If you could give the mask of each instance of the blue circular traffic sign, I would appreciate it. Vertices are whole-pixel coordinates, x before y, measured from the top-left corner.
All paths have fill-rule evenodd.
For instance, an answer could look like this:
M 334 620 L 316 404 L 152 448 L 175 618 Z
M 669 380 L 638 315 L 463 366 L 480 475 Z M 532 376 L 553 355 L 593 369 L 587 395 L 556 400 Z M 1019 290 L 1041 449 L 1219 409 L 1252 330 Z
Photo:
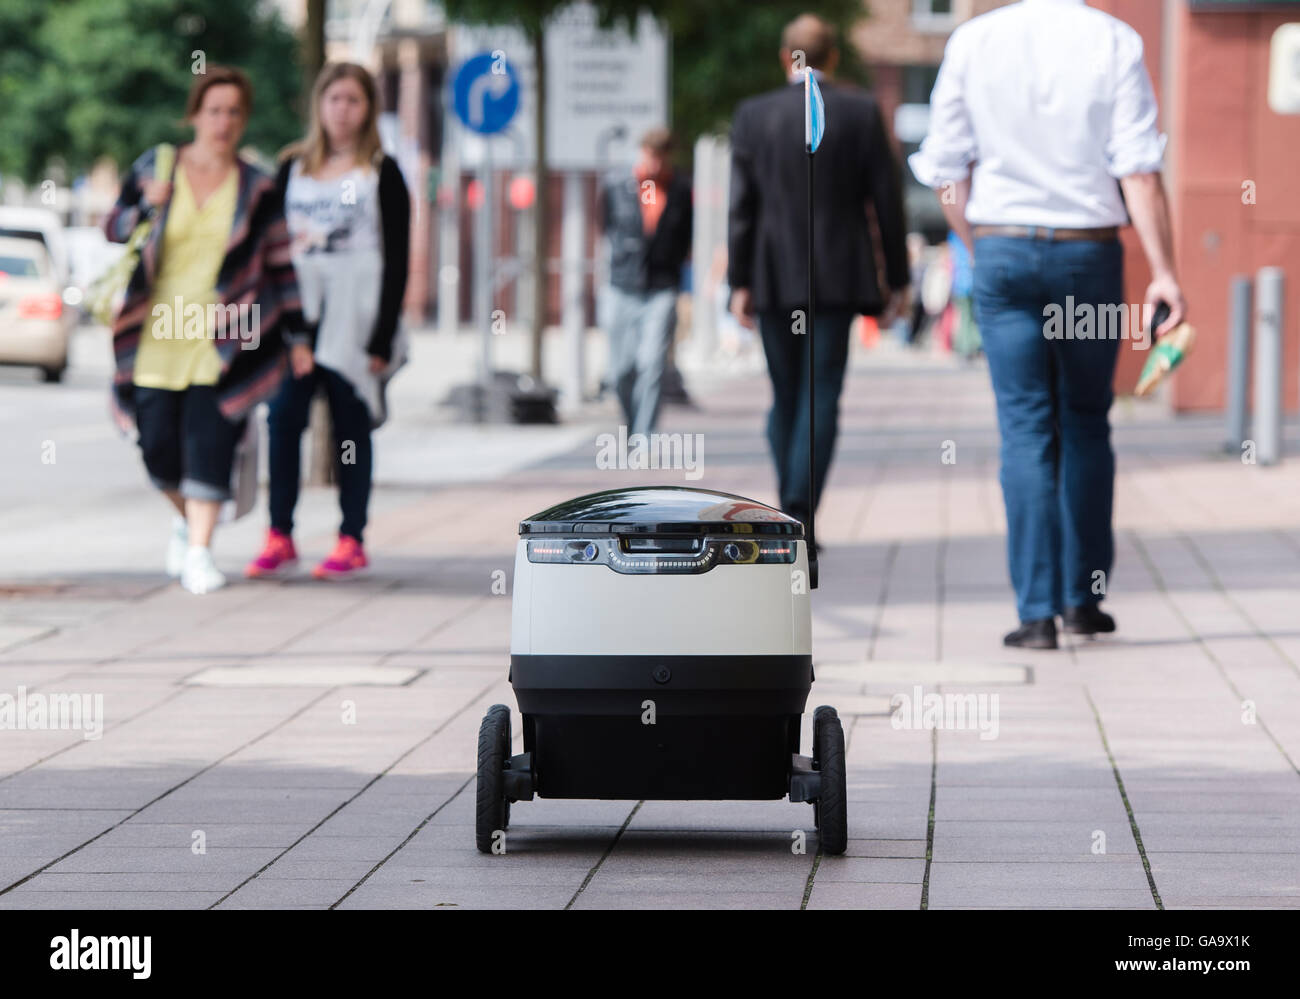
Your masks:
M 498 51 L 478 53 L 461 65 L 454 78 L 453 87 L 454 106 L 457 116 L 466 127 L 481 134 L 495 134 L 505 129 L 517 111 L 520 98 L 520 89 L 518 75 L 503 53 Z

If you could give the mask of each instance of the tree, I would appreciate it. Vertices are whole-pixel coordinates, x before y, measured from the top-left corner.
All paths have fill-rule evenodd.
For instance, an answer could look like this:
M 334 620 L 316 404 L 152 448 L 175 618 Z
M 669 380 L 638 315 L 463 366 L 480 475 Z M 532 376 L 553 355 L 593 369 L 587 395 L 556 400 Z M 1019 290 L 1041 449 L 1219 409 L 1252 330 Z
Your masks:
M 663 0 L 642 6 L 666 21 L 671 40 L 672 62 L 672 125 L 682 151 L 688 157 L 700 135 L 727 133 L 732 115 L 739 101 L 784 83 L 778 57 L 782 28 L 794 18 L 811 9 L 836 27 L 841 60 L 835 76 L 861 84 L 868 82 L 868 72 L 849 40 L 849 28 L 869 14 L 863 0 L 824 0 L 812 6 L 805 0 L 765 0 L 761 3 L 739 0 L 704 3 L 693 0 Z
M 122 166 L 159 141 L 182 141 L 189 133 L 181 118 L 194 71 L 202 65 L 231 64 L 247 71 L 254 85 L 255 101 L 244 143 L 269 156 L 302 132 L 296 104 L 300 86 L 297 42 L 274 9 L 255 0 L 6 0 L 0 7 L 0 36 L 6 38 L 0 64 L 0 169 L 33 184 L 54 171 L 69 180 L 106 155 Z

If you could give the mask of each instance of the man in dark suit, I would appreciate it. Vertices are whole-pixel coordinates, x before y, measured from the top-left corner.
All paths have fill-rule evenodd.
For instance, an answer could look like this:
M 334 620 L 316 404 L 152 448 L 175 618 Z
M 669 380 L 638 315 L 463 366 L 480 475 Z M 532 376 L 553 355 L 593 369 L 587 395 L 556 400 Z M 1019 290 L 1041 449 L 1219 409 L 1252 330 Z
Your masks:
M 804 65 L 813 69 L 824 97 L 826 130 L 815 158 L 816 330 L 815 482 L 820 501 L 837 435 L 839 401 L 848 357 L 850 325 L 855 314 L 877 315 L 886 323 L 904 307 L 909 276 L 899 166 L 888 143 L 882 114 L 873 96 L 858 88 L 835 83 L 830 79 L 839 59 L 832 27 L 817 16 L 805 13 L 785 27 L 779 56 L 789 82 L 784 87 L 741 102 L 732 123 L 728 281 L 732 291 L 730 308 L 742 325 L 759 328 L 775 395 L 766 430 L 776 466 L 781 508 L 804 521 L 808 515 L 808 395 L 804 337 L 807 303 L 807 157 L 804 144 Z M 881 289 L 867 211 L 872 209 L 882 243 L 886 289 Z

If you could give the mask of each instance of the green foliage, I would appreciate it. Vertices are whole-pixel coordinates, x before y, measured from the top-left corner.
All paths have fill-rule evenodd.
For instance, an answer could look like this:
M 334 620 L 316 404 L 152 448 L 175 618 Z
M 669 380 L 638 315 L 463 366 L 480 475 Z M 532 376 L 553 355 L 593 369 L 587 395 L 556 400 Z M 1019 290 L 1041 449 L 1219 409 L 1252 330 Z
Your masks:
M 182 120 L 196 52 L 203 52 L 207 65 L 230 64 L 245 70 L 254 84 L 254 109 L 243 142 L 270 156 L 303 130 L 295 109 L 300 86 L 296 40 L 272 6 L 255 0 L 3 0 L 0 4 L 0 132 L 0 172 L 35 182 L 50 174 L 69 180 L 106 155 L 123 167 L 151 145 L 161 141 L 184 141 L 191 133 Z
M 725 134 L 737 104 L 744 99 L 786 83 L 778 56 L 782 28 L 800 14 L 811 9 L 835 26 L 840 53 L 836 78 L 866 84 L 867 71 L 848 40 L 849 27 L 867 14 L 862 0 L 826 0 L 810 6 L 806 0 L 786 0 L 699 2 L 695 0 L 670 0 L 652 5 L 669 22 L 672 43 L 672 102 L 673 126 L 684 152 L 690 150 L 701 134 Z

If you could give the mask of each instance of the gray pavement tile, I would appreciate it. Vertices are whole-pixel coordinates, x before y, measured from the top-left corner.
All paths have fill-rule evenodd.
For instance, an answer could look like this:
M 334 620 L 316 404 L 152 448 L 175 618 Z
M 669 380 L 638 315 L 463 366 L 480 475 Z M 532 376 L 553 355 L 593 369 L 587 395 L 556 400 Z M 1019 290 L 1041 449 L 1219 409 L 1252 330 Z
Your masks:
M 471 866 L 434 866 L 430 865 L 397 867 L 387 864 L 370 876 L 366 883 L 385 886 L 424 885 L 433 888 L 461 889 L 478 887 L 497 888 L 567 887 L 572 891 L 576 891 L 588 874 L 589 867 L 569 866 L 552 866 L 548 864 L 523 861 L 508 854 L 491 858 L 495 863 Z
M 216 823 L 154 823 L 133 819 L 117 827 L 93 844 L 94 847 L 115 848 L 161 848 L 182 847 L 189 849 L 196 831 L 202 831 L 209 851 L 228 848 L 286 847 L 310 828 L 311 822 L 242 824 Z
M 401 843 L 401 838 L 377 836 L 335 836 L 315 833 L 293 847 L 292 853 L 295 859 L 300 861 L 323 860 L 352 860 L 376 863 L 393 851 Z
M 1137 857 L 1118 862 L 1106 858 L 1094 864 L 1082 863 L 954 862 L 935 860 L 931 863 L 930 882 L 931 889 L 942 888 L 1041 886 L 1066 889 L 1147 889 L 1146 873 Z
M 839 857 L 824 857 L 817 869 L 815 882 L 895 883 L 922 884 L 926 867 L 924 859 L 894 859 Z
M 823 881 L 818 873 L 806 909 L 813 910 L 840 909 L 919 909 L 922 889 L 920 884 L 878 883 Z
M 255 867 L 243 872 L 201 870 L 160 872 L 156 871 L 107 873 L 82 872 L 60 873 L 45 871 L 21 887 L 33 891 L 59 891 L 71 893 L 86 893 L 103 892 L 124 894 L 155 892 L 175 893 L 223 891 L 229 890 L 254 871 Z
M 351 878 L 329 878 L 267 879 L 258 877 L 239 888 L 229 899 L 217 908 L 225 908 L 228 903 L 256 907 L 264 904 L 283 905 L 330 905 L 339 900 L 357 881 Z
M 438 909 L 443 910 L 466 909 L 563 909 L 575 893 L 570 888 L 524 888 L 502 887 L 481 888 L 417 885 L 371 885 L 369 881 L 340 904 L 339 909 Z
M 1166 895 L 1162 893 L 1162 902 L 1167 909 L 1196 909 L 1201 908 L 1224 909 L 1253 908 L 1300 910 L 1300 892 L 1289 895 L 1187 895 L 1175 893 Z
M 948 886 L 937 886 L 931 883 L 928 899 L 929 908 L 938 909 L 953 907 L 998 907 L 1021 906 L 1031 908 L 1155 908 L 1155 903 L 1148 888 L 1069 888 L 1046 885 L 1020 885 L 1000 887 Z
M 681 892 L 748 893 L 761 886 L 767 892 L 783 891 L 799 896 L 803 892 L 811 865 L 809 858 L 803 857 L 799 865 L 778 862 L 755 867 L 747 873 L 709 873 L 698 871 L 666 871 L 650 872 L 625 870 L 609 873 L 603 864 L 590 882 L 587 890 L 605 893 L 641 893 L 652 895 Z
M 0 897 L 0 909 L 81 910 L 130 910 L 141 909 L 156 910 L 205 909 L 220 898 L 222 893 L 218 891 L 107 891 L 24 890 L 25 886 Z
M 356 882 L 375 868 L 375 862 L 367 860 L 358 860 L 347 858 L 335 858 L 330 860 L 297 858 L 296 851 L 291 851 L 258 874 L 258 880 L 295 880 L 319 878 L 324 879 L 350 879 Z
M 850 838 L 846 855 L 852 857 L 911 858 L 924 858 L 926 850 L 926 839 L 898 840 L 871 840 Z
M 805 876 L 811 868 L 811 860 L 816 851 L 816 844 L 815 840 L 808 842 L 806 853 L 794 854 L 787 843 L 783 849 L 771 848 L 766 850 L 724 855 L 711 851 L 702 856 L 697 856 L 691 851 L 658 852 L 644 851 L 628 854 L 617 848 L 601 863 L 599 875 L 658 875 L 678 873 L 699 877 L 748 874 L 765 877 L 770 873 L 793 871 Z
M 122 873 L 127 874 L 213 872 L 237 874 L 251 873 L 275 857 L 279 851 L 273 848 L 209 848 L 204 854 L 195 854 L 187 847 L 101 847 L 96 843 L 82 849 L 47 869 L 52 874 L 95 873 Z
M 786 892 L 715 891 L 686 891 L 676 892 L 646 891 L 605 891 L 588 887 L 578 898 L 573 908 L 587 910 L 635 909 L 668 910 L 742 910 L 799 909 L 802 897 L 802 890 Z
M 1092 863 L 1108 862 L 1131 862 L 1139 857 L 1136 846 L 1131 837 L 1119 840 L 1108 838 L 1104 855 L 1092 853 L 1092 840 L 1077 840 L 1069 845 L 1038 841 L 1029 837 L 983 839 L 972 837 L 948 838 L 941 840 L 936 837 L 932 858 L 937 861 L 956 862 Z

